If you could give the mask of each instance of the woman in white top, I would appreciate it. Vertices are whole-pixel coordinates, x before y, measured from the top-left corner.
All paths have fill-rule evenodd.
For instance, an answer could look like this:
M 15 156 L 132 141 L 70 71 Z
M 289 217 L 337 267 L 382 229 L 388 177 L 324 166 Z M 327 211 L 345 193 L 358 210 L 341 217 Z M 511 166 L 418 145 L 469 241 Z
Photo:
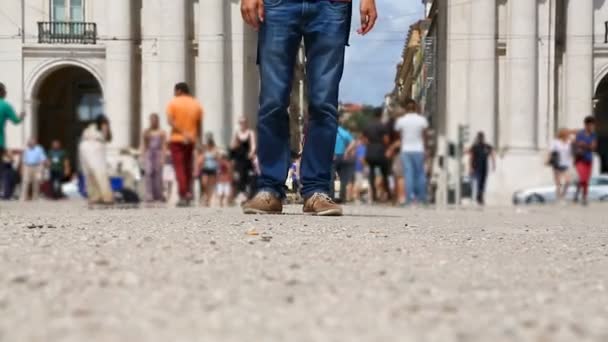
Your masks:
M 548 160 L 548 164 L 553 168 L 557 199 L 559 200 L 563 200 L 566 194 L 569 182 L 570 182 L 570 169 L 573 164 L 570 135 L 570 131 L 566 129 L 560 129 L 556 138 L 552 143 L 552 144 Z

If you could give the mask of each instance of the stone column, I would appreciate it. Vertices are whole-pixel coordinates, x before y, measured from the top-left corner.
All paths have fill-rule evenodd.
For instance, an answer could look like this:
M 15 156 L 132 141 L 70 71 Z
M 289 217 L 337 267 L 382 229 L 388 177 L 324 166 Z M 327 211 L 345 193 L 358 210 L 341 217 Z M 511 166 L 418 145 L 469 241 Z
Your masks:
M 593 36 L 594 18 L 593 1 L 589 0 L 569 0 L 567 8 L 566 50 L 565 100 L 565 117 L 560 124 L 569 128 L 578 128 L 582 127 L 584 117 L 593 114 L 592 101 L 594 91 L 593 86 Z
M 471 71 L 469 82 L 469 116 L 468 121 L 473 134 L 482 130 L 486 135 L 487 141 L 494 144 L 495 140 L 496 100 L 496 21 L 496 15 L 497 9 L 495 0 L 473 0 L 471 10 L 471 34 L 470 51 L 471 61 L 469 67 Z
M 131 23 L 132 15 L 130 2 L 122 0 L 107 0 L 107 21 L 108 39 L 106 43 L 106 80 L 104 90 L 105 111 L 111 122 L 113 137 L 111 144 L 112 148 L 122 148 L 129 147 L 131 143 L 131 131 L 133 103 L 132 89 L 133 45 L 131 30 Z
M 510 29 L 508 33 L 507 56 L 510 63 L 510 77 L 509 81 L 510 97 L 508 114 L 510 123 L 507 144 L 509 148 L 529 150 L 536 148 L 537 112 L 537 84 L 538 80 L 537 45 L 537 0 L 511 0 L 510 23 Z
M 142 113 L 141 124 L 146 127 L 148 120 L 148 115 L 153 112 L 160 114 L 162 127 L 167 127 L 167 123 L 165 110 L 167 104 L 173 96 L 173 88 L 176 83 L 187 81 L 187 56 L 188 50 L 186 4 L 190 1 L 182 0 L 167 1 L 163 0 L 145 0 L 143 8 L 143 16 L 142 69 Z
M 227 66 L 225 55 L 226 25 L 225 21 L 226 15 L 226 0 L 206 0 L 199 2 L 199 23 L 197 73 L 196 88 L 197 96 L 205 109 L 204 128 L 205 132 L 212 132 L 216 141 L 219 145 L 226 145 L 229 141 L 231 133 L 231 113 L 227 112 L 226 100 L 229 93 L 226 89 L 226 72 Z

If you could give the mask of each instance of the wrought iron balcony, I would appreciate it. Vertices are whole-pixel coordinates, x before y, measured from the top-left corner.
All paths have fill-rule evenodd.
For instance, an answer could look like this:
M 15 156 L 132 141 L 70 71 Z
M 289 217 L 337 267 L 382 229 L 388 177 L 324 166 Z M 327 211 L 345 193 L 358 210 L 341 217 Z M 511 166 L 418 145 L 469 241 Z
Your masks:
M 80 22 L 66 22 L 55 21 L 51 22 L 38 22 L 38 43 L 55 44 L 96 44 L 97 40 L 97 30 L 96 23 Z

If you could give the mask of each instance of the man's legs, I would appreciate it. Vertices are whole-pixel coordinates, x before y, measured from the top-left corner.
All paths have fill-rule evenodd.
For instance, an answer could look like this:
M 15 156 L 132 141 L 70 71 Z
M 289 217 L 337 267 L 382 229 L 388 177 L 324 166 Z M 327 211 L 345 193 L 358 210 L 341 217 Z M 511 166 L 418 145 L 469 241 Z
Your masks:
M 389 160 L 385 160 L 381 163 L 380 167 L 381 169 L 383 186 L 386 192 L 387 200 L 391 201 L 393 197 L 392 192 L 390 186 L 390 180 L 389 182 L 390 174 L 390 164 Z
M 32 169 L 33 167 L 25 165 L 23 165 L 21 188 L 21 198 L 20 196 L 21 201 L 26 201 L 28 198 L 29 191 L 30 185 L 31 185 L 33 180 L 32 177 L 33 174 Z M 33 188 L 32 191 L 33 193 Z
M 261 173 L 257 181 L 257 189 L 261 191 L 268 191 L 279 197 L 285 197 L 285 182 L 290 164 L 289 123 L 289 115 L 287 110 L 290 102 L 290 96 L 296 58 L 301 39 L 301 22 L 303 2 L 299 1 L 281 1 L 277 5 L 265 7 L 265 20 L 262 24 L 258 35 L 259 43 L 258 51 L 260 78 L 261 76 L 260 107 L 258 117 L 258 156 Z M 249 177 L 241 173 L 240 177 Z M 331 167 L 331 160 L 327 166 Z
M 306 50 L 307 62 L 306 67 L 308 83 L 309 105 L 309 117 L 302 160 L 302 194 L 305 199 L 316 193 L 330 194 L 330 185 L 332 162 L 338 122 L 338 101 L 339 85 L 343 74 L 345 47 L 350 28 L 347 23 L 350 15 L 350 4 L 342 2 L 318 1 L 316 2 L 304 2 L 304 38 Z
M 344 159 L 345 158 L 341 157 L 336 160 L 336 170 L 338 174 L 340 181 L 339 202 L 343 203 L 347 203 L 347 187 L 352 178 L 352 172 L 350 169 L 349 161 Z
M 188 188 L 185 163 L 186 161 L 185 153 L 184 144 L 174 142 L 170 144 L 170 150 L 176 178 L 178 185 L 178 191 L 180 199 L 185 199 L 188 192 Z
M 406 194 L 406 199 L 408 204 L 411 204 L 414 200 L 414 196 L 416 188 L 415 177 L 414 164 L 412 154 L 407 152 L 403 152 L 401 156 L 402 159 L 405 178 Z
M 4 179 L 5 165 L 3 160 L 6 151 L 4 147 L 0 146 L 0 180 L 2 180 L 0 183 L 0 194 L 3 194 L 7 191 L 4 189 L 5 185 Z M 8 172 L 8 170 L 5 171 Z
M 484 203 L 484 196 L 487 177 L 487 171 L 483 170 L 479 170 L 475 171 L 475 178 L 477 185 L 477 200 L 478 204 L 483 205 Z
M 376 202 L 377 200 L 377 191 L 375 182 L 376 176 L 376 168 L 377 164 L 375 162 L 367 160 L 367 163 L 369 167 L 369 171 L 368 178 L 370 193 L 370 203 Z
M 579 186 L 581 190 L 582 194 L 582 198 L 583 204 L 586 204 L 590 179 L 592 170 L 592 163 L 585 161 L 577 161 L 576 166 L 577 172 L 579 176 Z
M 193 156 L 194 148 L 193 144 L 187 144 L 182 146 L 183 152 L 185 175 L 185 187 L 186 185 L 185 193 L 185 197 L 188 201 L 193 199 L 192 189 L 193 187 L 193 166 L 194 168 L 193 161 L 194 163 Z
M 39 196 L 40 188 L 40 182 L 42 175 L 42 165 L 36 165 L 32 167 L 31 183 L 32 185 L 32 200 L 38 200 Z
M 51 183 L 52 193 L 53 199 L 60 199 L 62 196 L 62 191 L 61 187 L 63 178 L 63 173 L 61 172 L 55 171 L 51 171 L 50 174 L 51 180 L 50 178 Z
M 419 203 L 427 203 L 427 188 L 426 175 L 424 163 L 424 153 L 412 153 L 413 160 L 415 169 L 415 173 L 416 199 Z

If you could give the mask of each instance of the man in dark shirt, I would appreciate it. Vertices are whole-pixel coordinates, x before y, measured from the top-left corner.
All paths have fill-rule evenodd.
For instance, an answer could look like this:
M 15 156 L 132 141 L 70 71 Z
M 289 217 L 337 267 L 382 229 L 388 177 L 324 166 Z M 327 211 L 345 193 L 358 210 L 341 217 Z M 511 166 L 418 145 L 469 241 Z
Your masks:
M 483 132 L 479 132 L 477 135 L 476 140 L 469 152 L 470 156 L 470 168 L 471 174 L 475 181 L 476 185 L 476 199 L 479 205 L 484 205 L 484 196 L 487 180 L 489 159 L 492 163 L 492 170 L 495 170 L 495 156 L 493 147 L 485 142 L 485 136 Z
M 378 201 L 378 190 L 376 187 L 376 170 L 380 170 L 382 176 L 383 188 L 387 195 L 387 199 L 391 199 L 391 194 L 389 184 L 390 163 L 386 155 L 387 149 L 390 139 L 390 131 L 385 124 L 381 122 L 382 114 L 382 109 L 378 108 L 374 110 L 374 117 L 370 123 L 364 128 L 363 133 L 367 146 L 366 161 L 369 167 L 369 184 L 371 192 L 371 201 L 375 202 Z
M 52 146 L 48 153 L 48 156 L 50 164 L 49 170 L 50 172 L 50 179 L 52 195 L 53 199 L 58 199 L 63 196 L 61 187 L 64 180 L 69 169 L 69 161 L 67 158 L 66 152 L 61 147 L 61 143 L 57 140 L 52 141 Z

